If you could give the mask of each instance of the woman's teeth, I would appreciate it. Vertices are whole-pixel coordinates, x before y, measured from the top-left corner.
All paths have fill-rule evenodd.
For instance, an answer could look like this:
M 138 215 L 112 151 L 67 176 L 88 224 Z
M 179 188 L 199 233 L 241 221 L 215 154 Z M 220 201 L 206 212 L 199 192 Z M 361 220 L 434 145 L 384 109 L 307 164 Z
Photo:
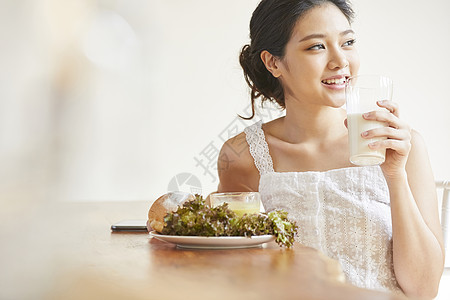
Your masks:
M 322 82 L 326 84 L 335 84 L 340 85 L 345 84 L 346 80 L 346 78 L 343 78 L 339 79 L 333 79 L 323 80 Z

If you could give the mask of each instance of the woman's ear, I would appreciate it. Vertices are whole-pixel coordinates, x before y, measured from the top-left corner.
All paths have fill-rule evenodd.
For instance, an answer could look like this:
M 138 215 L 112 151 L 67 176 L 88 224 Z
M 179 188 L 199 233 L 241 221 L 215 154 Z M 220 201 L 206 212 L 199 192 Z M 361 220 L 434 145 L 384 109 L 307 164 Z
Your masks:
M 261 52 L 260 57 L 264 64 L 267 70 L 276 78 L 280 77 L 281 75 L 281 71 L 279 67 L 279 63 L 280 63 L 279 59 L 266 50 L 265 50 Z

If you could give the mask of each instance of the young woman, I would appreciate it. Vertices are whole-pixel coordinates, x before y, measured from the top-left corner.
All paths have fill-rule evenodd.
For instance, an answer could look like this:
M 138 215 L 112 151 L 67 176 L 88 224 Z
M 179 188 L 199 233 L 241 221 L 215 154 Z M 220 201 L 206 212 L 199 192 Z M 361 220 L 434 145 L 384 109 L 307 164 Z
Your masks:
M 243 191 L 260 191 L 265 209 L 284 208 L 299 225 L 298 242 L 318 249 L 340 261 L 349 282 L 361 287 L 383 290 L 402 291 L 409 296 L 432 297 L 436 295 L 443 268 L 444 252 L 438 214 L 437 200 L 433 176 L 423 139 L 399 117 L 399 107 L 392 101 L 380 101 L 378 105 L 388 110 L 371 112 L 363 118 L 385 122 L 388 126 L 366 132 L 363 138 L 386 137 L 384 141 L 369 145 L 374 149 L 386 149 L 386 160 L 381 166 L 367 167 L 356 167 L 349 164 L 346 119 L 346 112 L 341 108 L 345 102 L 344 88 L 345 80 L 359 71 L 359 58 L 355 46 L 355 34 L 350 25 L 353 12 L 346 0 L 262 0 L 254 12 L 250 24 L 251 43 L 242 49 L 240 60 L 246 80 L 251 89 L 251 99 L 253 108 L 256 99 L 274 101 L 286 110 L 286 116 L 264 124 L 258 123 L 246 128 L 244 132 L 226 142 L 221 151 L 218 168 L 220 177 L 219 192 Z M 240 154 L 232 148 L 243 143 L 247 149 Z

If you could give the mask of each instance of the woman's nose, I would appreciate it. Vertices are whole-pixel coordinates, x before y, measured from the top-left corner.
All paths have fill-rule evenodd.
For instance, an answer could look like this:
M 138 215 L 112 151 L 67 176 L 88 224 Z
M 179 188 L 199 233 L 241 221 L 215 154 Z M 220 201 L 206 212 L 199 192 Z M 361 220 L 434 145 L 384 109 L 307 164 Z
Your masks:
M 346 56 L 341 49 L 337 49 L 333 51 L 332 51 L 330 55 L 329 64 L 328 62 L 328 67 L 333 70 L 334 69 L 342 69 L 348 66 L 349 64 L 349 62 Z

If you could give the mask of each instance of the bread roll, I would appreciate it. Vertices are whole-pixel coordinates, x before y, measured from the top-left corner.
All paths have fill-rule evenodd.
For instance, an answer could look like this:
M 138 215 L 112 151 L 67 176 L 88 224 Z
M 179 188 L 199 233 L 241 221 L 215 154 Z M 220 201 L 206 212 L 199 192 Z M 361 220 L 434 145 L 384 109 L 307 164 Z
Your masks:
M 194 200 L 195 198 L 192 194 L 181 192 L 170 192 L 163 195 L 156 200 L 152 205 L 148 213 L 148 225 L 154 230 L 161 233 L 164 226 L 164 218 L 167 213 L 172 212 L 177 210 L 178 206 L 181 206 L 184 202 Z

